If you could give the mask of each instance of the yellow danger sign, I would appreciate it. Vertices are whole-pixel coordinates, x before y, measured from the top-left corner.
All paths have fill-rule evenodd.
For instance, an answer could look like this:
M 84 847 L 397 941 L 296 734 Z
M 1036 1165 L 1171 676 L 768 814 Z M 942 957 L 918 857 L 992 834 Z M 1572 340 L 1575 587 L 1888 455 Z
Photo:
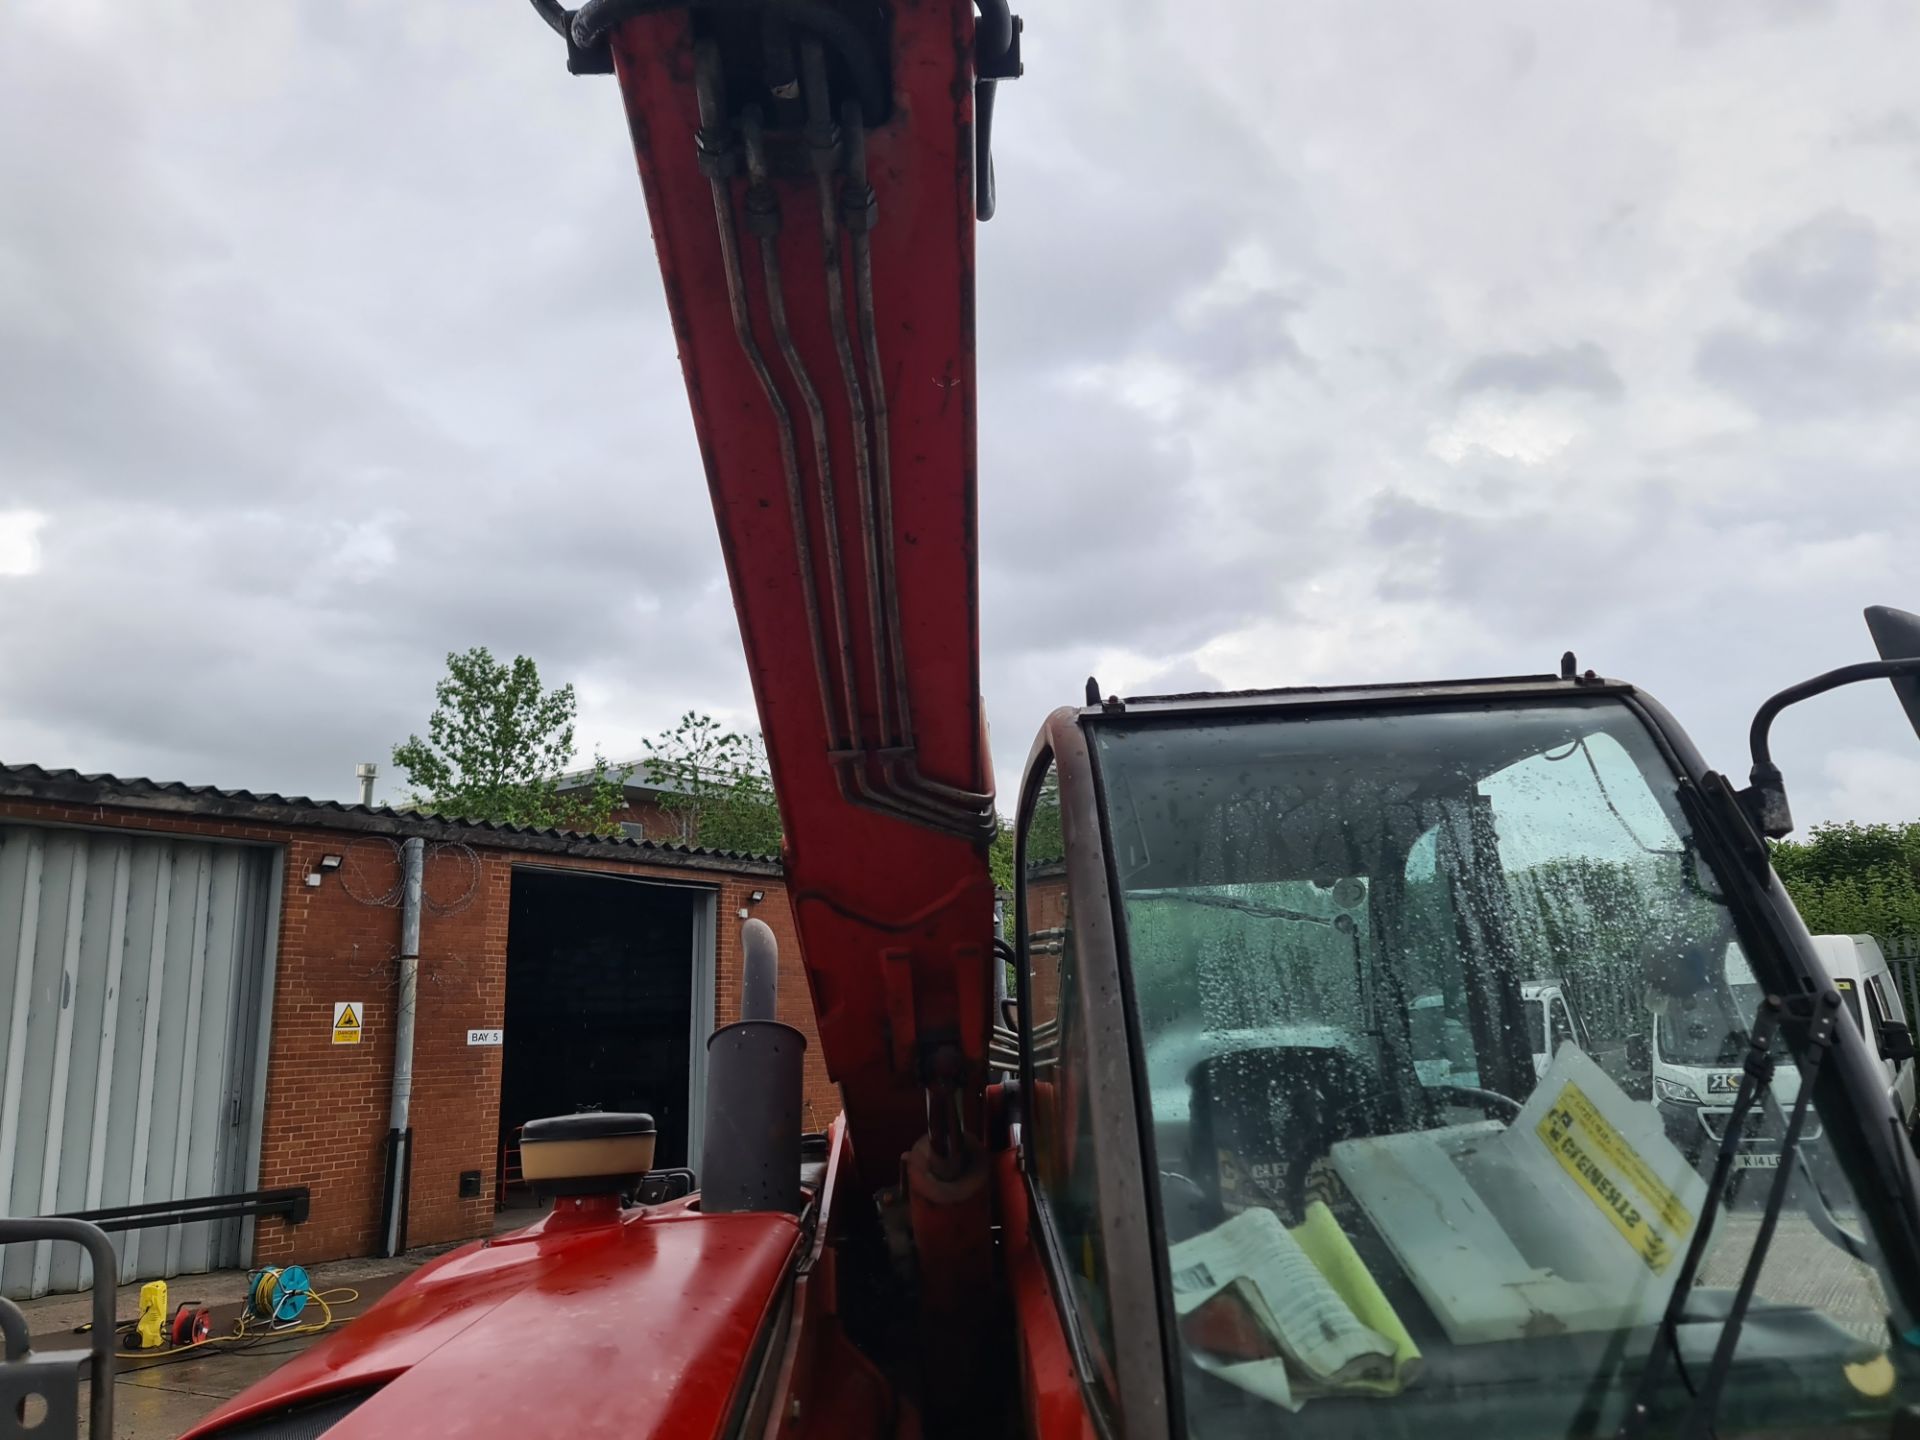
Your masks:
M 1537 1126 L 1537 1133 L 1547 1149 L 1655 1273 L 1663 1273 L 1694 1226 L 1694 1214 L 1653 1171 L 1580 1088 L 1568 1082 Z
M 335 1002 L 333 1012 L 332 1043 L 336 1045 L 350 1044 L 355 1045 L 361 1043 L 363 1006 L 356 1002 Z

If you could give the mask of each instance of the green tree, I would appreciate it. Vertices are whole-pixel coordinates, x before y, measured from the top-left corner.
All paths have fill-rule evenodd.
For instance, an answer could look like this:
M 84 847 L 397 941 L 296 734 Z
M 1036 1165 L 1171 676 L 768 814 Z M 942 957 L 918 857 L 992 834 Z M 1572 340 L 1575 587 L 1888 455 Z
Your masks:
M 620 777 L 609 777 L 603 759 L 595 755 L 589 785 L 562 794 L 557 783 L 573 756 L 577 702 L 572 684 L 544 690 L 534 660 L 519 655 L 509 664 L 497 660 L 485 646 L 447 655 L 447 675 L 435 686 L 436 707 L 429 720 L 426 740 L 415 733 L 392 751 L 392 762 L 407 775 L 411 803 L 421 809 L 457 818 L 603 834 L 619 832 L 612 817 L 623 801 Z
M 1890 950 L 1920 941 L 1920 820 L 1902 825 L 1860 825 L 1848 822 L 1815 826 L 1805 841 L 1781 841 L 1772 848 L 1773 863 L 1810 930 L 1817 934 L 1871 934 Z
M 1030 865 L 1059 861 L 1064 855 L 1057 776 L 1050 772 L 1037 799 L 1030 823 L 1028 846 Z M 1016 836 L 1014 823 L 1005 815 L 996 815 L 996 830 L 988 852 L 990 874 L 997 890 L 1011 894 L 1015 888 L 1015 864 Z
M 1002 815 L 996 817 L 996 830 L 988 853 L 990 871 L 995 889 L 1010 896 L 1014 889 L 1014 832 L 1010 821 Z
M 759 736 L 726 730 L 712 717 L 690 710 L 671 728 L 644 744 L 648 755 L 642 764 L 649 782 L 662 787 L 661 807 L 680 821 L 682 842 L 711 849 L 771 857 L 779 853 L 782 830 L 764 746 Z

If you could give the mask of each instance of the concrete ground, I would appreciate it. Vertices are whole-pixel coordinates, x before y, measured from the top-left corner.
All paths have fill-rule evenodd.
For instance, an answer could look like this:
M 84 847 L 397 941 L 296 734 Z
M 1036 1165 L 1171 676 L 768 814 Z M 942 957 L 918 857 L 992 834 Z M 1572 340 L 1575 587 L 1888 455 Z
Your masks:
M 218 1407 L 322 1338 L 321 1333 L 306 1333 L 245 1350 L 215 1345 L 204 1351 L 143 1361 L 129 1356 L 117 1362 L 114 1435 L 117 1440 L 172 1440 Z M 345 1260 L 307 1267 L 315 1291 L 357 1290 L 358 1299 L 331 1302 L 335 1331 L 355 1318 L 419 1266 L 453 1246 L 423 1247 L 392 1259 Z M 89 1337 L 74 1331 L 91 1317 L 91 1299 L 84 1293 L 17 1302 L 29 1322 L 35 1351 L 85 1347 Z M 247 1272 L 235 1270 L 169 1280 L 169 1305 L 193 1299 L 213 1309 L 213 1334 L 231 1333 L 247 1289 Z M 538 1219 L 539 1210 L 518 1209 L 502 1212 L 494 1233 L 504 1233 Z M 124 1321 L 139 1313 L 139 1284 L 119 1288 L 116 1314 Z M 87 1403 L 83 1388 L 81 1434 L 85 1434 Z
M 1760 1302 L 1809 1307 L 1819 1311 L 1862 1340 L 1881 1344 L 1887 1335 L 1887 1303 L 1876 1273 L 1868 1264 L 1850 1258 L 1819 1233 L 1804 1213 L 1783 1213 L 1759 1273 L 1755 1293 Z M 1697 1283 L 1730 1290 L 1738 1285 L 1758 1232 L 1759 1216 L 1749 1211 L 1724 1214 Z M 1855 1228 L 1865 1228 L 1850 1215 L 1842 1223 Z

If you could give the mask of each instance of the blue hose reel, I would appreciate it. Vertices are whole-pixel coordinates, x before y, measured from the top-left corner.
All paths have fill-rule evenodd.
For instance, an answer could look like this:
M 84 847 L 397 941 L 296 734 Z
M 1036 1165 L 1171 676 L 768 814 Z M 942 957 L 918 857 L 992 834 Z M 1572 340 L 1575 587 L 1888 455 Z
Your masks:
M 277 1327 L 293 1324 L 303 1312 L 313 1294 L 307 1272 L 302 1266 L 294 1265 L 283 1268 L 270 1267 L 250 1272 L 245 1311 L 248 1320 L 265 1322 Z

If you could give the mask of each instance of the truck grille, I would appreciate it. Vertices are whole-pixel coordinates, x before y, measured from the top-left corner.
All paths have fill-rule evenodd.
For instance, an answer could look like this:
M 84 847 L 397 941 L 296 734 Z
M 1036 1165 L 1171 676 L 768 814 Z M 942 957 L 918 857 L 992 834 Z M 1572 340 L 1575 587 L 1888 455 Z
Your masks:
M 1748 1111 L 1742 1126 L 1742 1139 L 1746 1142 L 1778 1142 L 1784 1138 L 1784 1117 L 1777 1119 L 1772 1111 L 1762 1109 L 1757 1105 Z M 1717 1142 L 1722 1139 L 1731 1110 L 1702 1108 L 1699 1113 L 1701 1122 L 1710 1137 Z M 1802 1139 L 1817 1139 L 1821 1130 L 1818 1114 L 1810 1114 L 1803 1123 Z

